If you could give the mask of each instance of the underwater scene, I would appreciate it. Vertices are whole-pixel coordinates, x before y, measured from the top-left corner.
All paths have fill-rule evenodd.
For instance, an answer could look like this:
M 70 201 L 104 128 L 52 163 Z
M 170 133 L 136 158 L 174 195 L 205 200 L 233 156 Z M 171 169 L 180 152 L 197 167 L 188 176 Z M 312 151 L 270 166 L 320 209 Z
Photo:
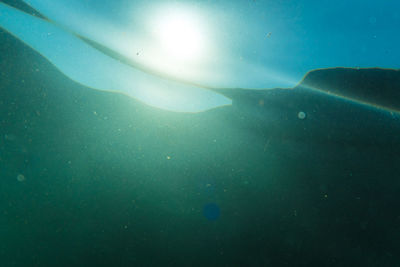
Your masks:
M 367 0 L 243 0 L 239 1 L 157 0 L 1 0 L 0 5 L 0 266 L 330 266 L 400 266 L 400 2 L 396 0 L 379 1 Z

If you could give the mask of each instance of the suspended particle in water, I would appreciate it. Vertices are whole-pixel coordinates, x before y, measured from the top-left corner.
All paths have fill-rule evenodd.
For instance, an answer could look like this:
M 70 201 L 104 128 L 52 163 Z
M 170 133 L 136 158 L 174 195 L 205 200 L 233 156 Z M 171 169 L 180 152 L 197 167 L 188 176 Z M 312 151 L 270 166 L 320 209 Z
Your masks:
M 16 136 L 12 134 L 5 134 L 4 137 L 5 140 L 10 141 L 15 141 L 16 140 Z
M 301 110 L 298 114 L 298 118 L 302 120 L 304 120 L 306 117 L 306 113 L 302 111 Z
M 23 182 L 26 180 L 26 179 L 24 175 L 22 174 L 18 174 L 16 179 L 18 180 L 16 181 Z

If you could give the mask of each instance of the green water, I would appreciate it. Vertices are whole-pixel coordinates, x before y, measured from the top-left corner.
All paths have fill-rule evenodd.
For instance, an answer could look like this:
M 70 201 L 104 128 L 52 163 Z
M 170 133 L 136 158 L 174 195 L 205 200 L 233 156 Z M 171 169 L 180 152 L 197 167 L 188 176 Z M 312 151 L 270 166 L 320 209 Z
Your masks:
M 398 134 L 398 119 L 376 110 L 335 102 L 330 106 L 301 102 L 297 106 L 283 105 L 279 120 L 273 119 L 277 112 L 257 112 L 257 104 L 248 110 L 233 106 L 196 114 L 173 113 L 151 108 L 124 96 L 87 89 L 70 81 L 38 55 L 1 31 L 0 63 L 0 266 L 396 266 L 399 261 L 400 219 L 398 198 L 400 165 Z M 378 119 L 387 127 L 370 133 L 340 125 L 346 116 Z M 207 220 L 202 208 L 209 203 L 215 203 L 220 208 L 220 216 L 214 220 Z M 318 125 L 311 121 L 323 108 L 331 109 Z M 306 108 L 306 120 L 298 120 L 297 113 Z

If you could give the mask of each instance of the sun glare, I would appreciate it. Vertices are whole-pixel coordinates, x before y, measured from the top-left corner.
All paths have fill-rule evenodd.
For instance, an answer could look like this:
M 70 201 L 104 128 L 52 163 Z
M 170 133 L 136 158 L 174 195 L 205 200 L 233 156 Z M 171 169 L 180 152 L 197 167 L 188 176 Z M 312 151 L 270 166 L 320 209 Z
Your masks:
M 173 13 L 160 19 L 157 29 L 157 33 L 161 48 L 167 56 L 175 60 L 185 61 L 189 61 L 197 59 L 202 55 L 204 46 L 204 34 L 199 23 L 195 21 L 192 17 L 187 14 L 181 14 Z

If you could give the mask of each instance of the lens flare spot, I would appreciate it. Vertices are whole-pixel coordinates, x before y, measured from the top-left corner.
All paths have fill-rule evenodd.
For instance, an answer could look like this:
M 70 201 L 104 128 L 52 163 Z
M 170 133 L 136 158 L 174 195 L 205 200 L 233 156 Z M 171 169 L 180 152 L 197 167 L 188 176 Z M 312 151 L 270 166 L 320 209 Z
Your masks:
M 306 119 L 306 113 L 302 111 L 301 110 L 298 114 L 298 119 L 302 120 Z
M 18 174 L 16 178 L 18 182 L 24 182 L 26 179 L 24 175 L 22 174 Z

